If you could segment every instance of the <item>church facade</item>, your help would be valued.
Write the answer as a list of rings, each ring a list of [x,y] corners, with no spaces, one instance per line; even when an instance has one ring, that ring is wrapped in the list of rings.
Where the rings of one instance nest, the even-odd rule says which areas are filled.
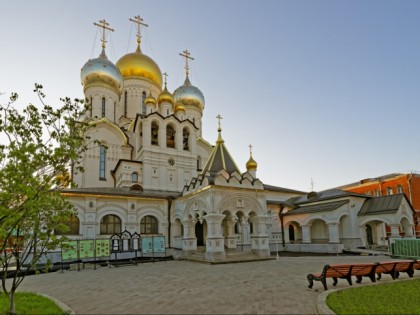
[[[382,224],[393,224],[399,228],[402,221],[406,230],[413,223],[409,213],[411,206],[405,198],[393,200],[394,210],[386,212],[391,218],[379,219],[381,212],[364,211],[376,217],[372,219],[361,218],[358,214],[372,197],[364,195],[335,195],[326,199],[318,195],[312,199],[304,192],[264,184],[257,178],[257,163],[253,158],[251,149],[245,172],[241,172],[225,145],[219,116],[218,138],[214,146],[204,139],[202,133],[202,119],[206,105],[203,93],[191,83],[189,75],[189,61],[193,59],[187,49],[180,54],[185,60],[185,82],[172,93],[168,91],[166,73],[162,73],[156,62],[142,52],[140,29],[143,20],[138,16],[131,20],[138,25],[137,50],[123,56],[114,64],[107,57],[105,49],[105,31],[110,29],[104,20],[97,24],[103,30],[102,51],[98,58],[88,60],[80,71],[84,95],[92,106],[84,121],[92,125],[87,134],[92,144],[83,157],[84,172],[72,175],[77,188],[66,189],[61,193],[72,202],[77,210],[77,215],[71,219],[69,235],[74,238],[104,238],[124,230],[142,235],[165,235],[167,249],[179,249],[183,255],[190,255],[203,248],[207,261],[224,259],[229,251],[248,251],[259,257],[268,257],[271,251],[282,250],[339,252],[346,246],[365,246],[368,240],[362,224],[375,221],[375,237],[381,241]]]

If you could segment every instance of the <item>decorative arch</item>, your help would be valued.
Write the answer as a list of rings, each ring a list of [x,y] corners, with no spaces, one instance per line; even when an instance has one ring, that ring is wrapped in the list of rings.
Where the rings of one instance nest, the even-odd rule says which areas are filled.
[[[159,222],[155,215],[146,215],[141,218],[140,223],[140,233],[141,235],[146,234],[159,234]]]
[[[225,198],[221,201],[217,208],[219,214],[228,209],[233,216],[237,211],[241,210],[245,216],[249,216],[250,212],[254,212],[259,215],[265,214],[263,207],[254,199],[242,194],[232,194]]]
[[[106,118],[104,116],[104,118],[97,120],[96,120],[89,122],[89,125],[92,125],[96,127],[103,125],[107,126],[110,130],[114,131],[119,137],[122,141],[124,145],[127,145],[128,143],[128,139],[126,135],[118,126],[111,122]]]
[[[187,126],[182,129],[183,146],[183,150],[188,151],[189,151],[191,146],[190,143],[190,128],[187,127]]]
[[[159,130],[160,126],[159,121],[155,120],[154,119],[151,123],[151,145],[154,145],[159,146]]]
[[[187,219],[190,215],[194,218],[195,218],[197,213],[200,217],[202,217],[207,213],[209,213],[209,207],[204,199],[200,198],[194,198],[190,200],[189,200],[185,208],[184,214],[184,218]]]
[[[103,235],[110,235],[123,232],[122,231],[122,221],[120,217],[116,215],[112,214],[107,214],[100,219],[100,234]]]
[[[166,147],[171,148],[175,148],[176,146],[176,126],[172,123],[168,123],[166,126]]]

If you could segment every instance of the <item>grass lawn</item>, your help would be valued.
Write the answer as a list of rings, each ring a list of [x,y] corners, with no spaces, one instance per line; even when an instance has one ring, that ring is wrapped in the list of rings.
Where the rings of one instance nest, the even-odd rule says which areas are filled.
[[[34,294],[35,293],[18,292],[15,296],[16,311],[18,315],[29,315],[40,314],[44,315],[67,314],[60,309],[54,302],[49,299],[45,297]],[[0,297],[0,315],[7,314],[9,310],[9,302],[5,294],[1,292]]]
[[[389,283],[342,290],[332,293],[327,296],[327,303],[331,310],[340,315],[345,314],[420,314],[420,301],[419,297],[420,287],[420,279],[405,281],[397,281]]]

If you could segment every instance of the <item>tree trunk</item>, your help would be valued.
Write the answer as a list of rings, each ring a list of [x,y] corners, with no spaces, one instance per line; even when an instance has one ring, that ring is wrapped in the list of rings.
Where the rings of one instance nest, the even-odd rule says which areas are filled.
[[[16,315],[15,305],[14,296],[15,292],[13,291],[11,291],[8,298],[9,298],[10,307],[9,309],[9,313],[7,314],[12,315]]]

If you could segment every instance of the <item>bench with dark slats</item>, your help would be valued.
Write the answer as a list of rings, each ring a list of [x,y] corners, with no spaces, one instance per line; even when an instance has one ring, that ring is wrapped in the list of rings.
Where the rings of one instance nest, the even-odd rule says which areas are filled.
[[[317,274],[308,274],[307,279],[309,282],[308,288],[312,288],[315,281],[321,281],[325,290],[328,290],[326,282],[326,278],[333,278],[333,283],[334,287],[337,284],[338,278],[343,278],[347,280],[350,285],[352,285],[351,276],[352,264],[343,264],[341,265],[325,265],[321,273]]]
[[[395,260],[397,261],[393,261],[379,262],[377,267],[376,269],[377,279],[380,280],[382,276],[382,274],[387,274],[391,275],[392,279],[397,279],[399,276],[400,272],[405,272],[407,273],[409,277],[413,277],[414,273],[414,269],[413,266],[415,262],[414,260]]]
[[[368,277],[372,282],[376,282],[375,276],[375,272],[378,265],[378,263],[367,263],[365,264],[353,264],[351,275],[356,277],[356,283],[361,283],[363,278],[364,277]]]

